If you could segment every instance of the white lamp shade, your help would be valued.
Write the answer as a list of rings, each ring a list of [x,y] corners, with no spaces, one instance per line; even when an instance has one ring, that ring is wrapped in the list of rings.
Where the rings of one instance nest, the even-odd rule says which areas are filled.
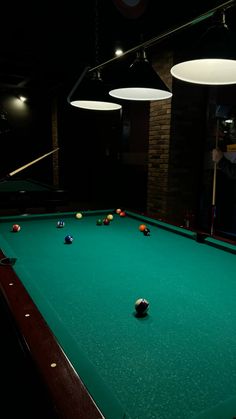
[[[122,108],[122,106],[118,104],[110,102],[106,102],[93,100],[76,100],[70,102],[71,105],[82,109],[92,110],[109,111],[114,110],[118,110]]]
[[[189,52],[187,59],[175,65],[171,69],[171,74],[176,78],[186,82],[205,85],[230,85],[236,83],[236,52],[234,39],[234,35],[229,29],[225,22],[225,15],[224,10],[217,10],[212,17],[212,24],[207,30],[193,46]]]
[[[114,89],[109,92],[110,95],[116,98],[128,100],[145,101],[161,100],[171,98],[172,94],[172,93],[166,90],[155,89],[142,87],[128,87],[126,88]]]
[[[99,70],[95,71],[90,74],[89,67],[86,67],[75,84],[67,98],[68,103],[73,106],[82,109],[100,111],[110,111],[119,110],[123,107],[121,105],[113,102],[109,96],[107,92],[108,88],[103,81],[100,75]],[[75,99],[71,100],[74,95]]]
[[[145,101],[150,101],[168,99],[172,97],[172,93],[157,73],[149,62],[146,57],[145,51],[141,49],[137,54],[136,58],[123,75],[120,81],[117,81],[117,85],[109,91],[110,96],[117,98],[126,100]]]
[[[228,85],[236,83],[236,60],[227,59],[211,58],[206,58],[202,59],[199,59],[187,61],[180,63],[176,65],[171,68],[171,72],[172,76],[183,81],[191,83],[207,85]]]

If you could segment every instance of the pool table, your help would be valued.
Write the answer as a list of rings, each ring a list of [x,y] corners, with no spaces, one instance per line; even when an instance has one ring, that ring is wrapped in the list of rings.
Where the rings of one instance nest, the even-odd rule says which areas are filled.
[[[1,250],[0,281],[2,293],[17,326],[52,398],[58,417],[72,419],[102,419],[233,419],[236,414],[236,245],[210,237],[129,211],[121,218],[112,208],[99,211],[84,211],[81,219],[76,218],[75,212],[0,217],[0,246]],[[140,317],[136,315],[135,301],[140,298],[146,298],[150,304],[147,314]],[[97,225],[97,221],[112,212],[114,218],[109,225]],[[150,235],[145,235],[139,229],[140,224],[145,224],[150,230]],[[21,227],[20,232],[13,232],[11,226],[16,223]],[[65,235],[73,235],[73,241],[69,244],[65,243]],[[64,221],[64,227],[58,228],[57,223],[60,219]]]
[[[57,188],[52,185],[43,183],[38,181],[31,178],[27,178],[17,177],[7,177],[6,179],[0,180],[0,191],[1,211],[5,208],[14,208],[21,213],[26,211],[30,208],[37,207],[44,207],[48,209],[54,208],[58,205],[66,202],[67,198],[67,195],[65,190]]]

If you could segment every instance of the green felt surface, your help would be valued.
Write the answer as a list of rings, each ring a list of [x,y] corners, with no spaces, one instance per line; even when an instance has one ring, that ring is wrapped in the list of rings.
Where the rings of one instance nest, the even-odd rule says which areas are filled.
[[[205,243],[199,243],[194,240],[194,234],[177,228],[170,232],[164,223],[154,223],[148,218],[122,217],[116,215],[109,226],[97,226],[96,221],[100,213],[85,213],[80,221],[72,214],[14,218],[5,217],[0,220],[0,247],[10,257],[18,257],[14,268],[31,295],[97,403],[107,419],[127,417],[134,419],[201,419],[232,419],[236,414],[236,303],[236,255]],[[150,301],[149,315],[141,319],[135,317],[134,304],[137,298],[146,298]],[[152,231],[150,237],[146,237],[137,229],[144,221]],[[11,233],[12,222],[17,222],[22,226],[19,233]],[[64,238],[69,233],[75,238],[72,244],[64,245]],[[64,219],[65,227],[59,230],[56,226],[58,219]]]
[[[53,187],[39,182],[25,179],[7,179],[7,180],[0,182],[0,192],[10,192],[8,193],[15,192],[26,191],[31,192],[36,191],[34,192],[48,191],[53,190]]]

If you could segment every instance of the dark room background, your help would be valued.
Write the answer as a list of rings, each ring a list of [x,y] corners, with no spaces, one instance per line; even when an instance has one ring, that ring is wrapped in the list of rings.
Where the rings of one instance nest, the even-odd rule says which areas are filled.
[[[235,86],[214,87],[195,85],[171,79],[170,69],[180,55],[179,45],[186,39],[186,32],[180,38],[152,47],[148,52],[154,67],[173,92],[172,100],[153,102],[137,102],[121,101],[122,111],[102,112],[83,111],[69,105],[66,99],[82,67],[77,54],[74,54],[75,40],[67,52],[68,61],[62,59],[60,63],[64,82],[59,81],[56,73],[54,83],[49,87],[48,80],[23,90],[27,100],[23,103],[14,89],[0,88],[0,170],[1,178],[59,146],[59,151],[18,173],[17,178],[31,179],[67,192],[67,201],[63,203],[69,209],[83,209],[103,207],[117,207],[130,208],[176,224],[209,231],[211,221],[212,199],[213,165],[211,158],[211,151],[215,144],[216,123],[219,118],[222,133],[220,143],[222,150],[227,152],[227,146],[236,142],[234,132],[235,116]],[[236,234],[236,189],[235,180],[231,180],[218,171],[216,196],[217,204],[217,229],[222,233]],[[99,42],[99,55],[100,61],[109,57],[110,47],[109,42],[105,55],[102,47],[109,36],[111,29],[104,14],[100,13]],[[50,76],[53,80],[52,62],[57,59],[59,45],[50,39],[46,56],[49,57]],[[146,22],[142,19],[129,21],[132,36]],[[85,42],[89,48],[93,46],[94,26],[90,23],[90,31],[92,35]],[[219,107],[227,109],[229,113],[217,114]],[[113,31],[118,31],[118,25],[125,20],[121,17]],[[231,125],[225,122],[229,116],[232,120]],[[155,25],[151,25],[153,33],[157,32]],[[197,15],[197,7],[191,13]],[[59,40],[63,46],[61,33]]]

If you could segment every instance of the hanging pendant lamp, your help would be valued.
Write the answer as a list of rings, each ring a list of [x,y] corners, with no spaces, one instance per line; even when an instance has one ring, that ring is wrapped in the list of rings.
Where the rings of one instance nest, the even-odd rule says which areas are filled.
[[[236,56],[232,36],[225,22],[225,12],[222,9],[213,15],[214,23],[201,38],[195,47],[192,47],[191,58],[185,61],[175,65],[171,69],[172,76],[183,81],[191,83],[207,85],[228,85],[236,83]]]
[[[109,91],[109,94],[113,97],[126,100],[145,101],[160,100],[167,99],[171,98],[172,94],[169,89],[165,84],[151,65],[146,56],[145,50],[143,49],[137,52],[136,58],[134,62],[130,65],[126,74],[120,82],[119,86]]]
[[[103,81],[99,70],[89,71],[89,67],[86,67],[75,84],[67,98],[68,103],[72,105],[81,109],[106,111],[121,110],[121,105],[113,102],[108,94],[108,88]],[[74,97],[72,101],[73,95]]]

